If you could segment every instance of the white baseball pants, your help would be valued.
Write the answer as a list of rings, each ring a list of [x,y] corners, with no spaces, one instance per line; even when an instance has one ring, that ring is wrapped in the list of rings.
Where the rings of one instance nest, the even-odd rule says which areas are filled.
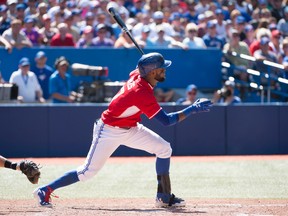
[[[125,129],[111,126],[103,123],[102,120],[98,120],[98,122],[94,124],[93,134],[93,138],[91,146],[88,154],[84,164],[77,168],[78,177],[80,181],[84,181],[91,178],[98,173],[98,172],[104,165],[107,160],[120,145],[124,145],[131,148],[142,150],[155,155],[160,158],[167,158],[171,157],[172,149],[169,142],[165,141],[164,139],[154,132],[141,124],[139,124],[135,127],[129,129]]]

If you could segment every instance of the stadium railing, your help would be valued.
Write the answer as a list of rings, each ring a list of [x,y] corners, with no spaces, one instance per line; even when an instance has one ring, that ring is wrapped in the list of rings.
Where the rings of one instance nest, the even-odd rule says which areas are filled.
[[[232,80],[236,83],[238,87],[243,87],[247,89],[253,89],[261,93],[259,95],[261,103],[265,102],[270,103],[273,94],[274,101],[287,102],[288,98],[288,80],[286,76],[285,76],[288,72],[284,70],[284,66],[280,64],[273,62],[265,60],[262,61],[263,65],[267,66],[267,71],[265,72],[256,70],[256,61],[259,61],[255,57],[247,55],[234,52],[227,52],[223,51],[223,55],[224,59],[222,62],[222,80],[228,80],[226,79]],[[237,66],[231,63],[227,58],[227,56],[232,56],[236,58],[240,58],[249,62],[252,68],[245,68],[241,66]],[[247,81],[239,79],[236,75],[235,71],[242,73],[247,73],[252,79]],[[275,69],[280,75],[280,76],[274,73]],[[265,80],[265,84],[263,86],[263,80]],[[271,82],[275,83],[272,87]]]

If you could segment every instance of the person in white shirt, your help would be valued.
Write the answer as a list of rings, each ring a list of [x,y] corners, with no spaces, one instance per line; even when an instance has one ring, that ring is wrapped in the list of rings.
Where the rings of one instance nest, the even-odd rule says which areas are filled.
[[[12,83],[16,84],[18,87],[18,100],[21,102],[28,103],[39,102],[44,104],[45,100],[42,96],[42,90],[36,76],[34,72],[30,71],[30,62],[28,58],[24,57],[22,58],[21,58],[18,65],[19,69],[18,70],[13,72],[11,75],[9,82]]]
[[[194,23],[190,23],[186,25],[185,32],[186,36],[183,41],[183,45],[184,43],[189,49],[202,48],[207,48],[202,38],[198,37],[197,38],[198,26]]]

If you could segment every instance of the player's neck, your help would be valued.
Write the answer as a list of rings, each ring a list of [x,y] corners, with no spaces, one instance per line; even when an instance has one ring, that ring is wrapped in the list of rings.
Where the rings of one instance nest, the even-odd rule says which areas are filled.
[[[153,78],[155,77],[147,76],[144,78],[152,87],[155,87],[157,85],[158,81]]]

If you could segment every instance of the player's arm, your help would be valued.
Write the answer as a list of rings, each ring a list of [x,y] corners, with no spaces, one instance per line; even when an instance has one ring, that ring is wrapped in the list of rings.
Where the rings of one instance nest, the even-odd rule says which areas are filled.
[[[209,100],[203,100],[197,99],[193,104],[189,106],[184,109],[177,112],[172,112],[167,114],[166,112],[161,109],[155,116],[154,118],[161,122],[164,126],[170,126],[175,124],[183,120],[189,116],[190,115],[195,113],[206,112],[210,111],[211,105],[212,107],[212,102]]]

